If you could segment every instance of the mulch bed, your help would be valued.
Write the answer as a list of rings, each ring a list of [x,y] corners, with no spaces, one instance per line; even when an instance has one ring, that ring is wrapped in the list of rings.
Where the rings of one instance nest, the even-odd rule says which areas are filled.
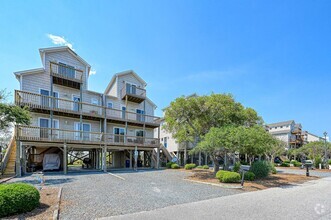
[[[27,213],[16,215],[5,218],[8,219],[27,219],[40,220],[53,219],[53,213],[56,208],[56,207],[58,200],[58,196],[59,188],[51,187],[43,187],[40,191],[40,206],[38,207],[32,211]]]
[[[261,190],[274,187],[282,187],[291,186],[304,183],[305,182],[312,180],[318,179],[318,177],[315,177],[311,176],[307,177],[303,175],[287,174],[282,174],[284,173],[280,174],[274,174],[264,179],[252,181],[245,181],[243,190],[248,191],[252,191]],[[221,185],[221,184],[218,179],[215,178],[213,172],[209,170],[192,170],[192,175],[186,179],[197,181],[210,183],[217,184]],[[225,185],[240,186],[240,183],[232,183],[230,184],[222,183],[222,185]]]

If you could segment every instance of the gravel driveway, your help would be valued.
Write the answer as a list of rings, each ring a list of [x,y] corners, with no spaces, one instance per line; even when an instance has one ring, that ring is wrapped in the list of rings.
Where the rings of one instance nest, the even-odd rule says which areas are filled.
[[[301,168],[294,169],[284,168],[278,167],[276,168],[279,173],[285,173],[301,175],[306,175],[306,169],[299,169]],[[331,177],[331,171],[325,171],[309,170],[310,176],[315,176],[323,178],[326,177]]]
[[[152,210],[178,204],[193,202],[235,194],[243,192],[235,189],[225,189],[220,187],[186,181],[184,178],[190,174],[184,171],[164,170],[150,170],[137,172],[123,171],[111,172],[117,176],[106,173],[86,173],[62,175],[46,175],[46,185],[63,186],[60,215],[60,219],[90,219]],[[31,176],[23,178],[17,178],[11,181],[23,181],[36,184],[36,178]]]

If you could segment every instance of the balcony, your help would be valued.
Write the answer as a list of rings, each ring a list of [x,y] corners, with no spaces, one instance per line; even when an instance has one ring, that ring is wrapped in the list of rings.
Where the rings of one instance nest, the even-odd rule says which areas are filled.
[[[159,146],[159,139],[155,138],[150,138],[134,136],[122,135],[111,134],[99,132],[91,132],[70,130],[47,128],[28,126],[18,126],[16,130],[17,132],[16,136],[18,140],[22,141],[31,142],[41,142],[62,143],[75,144],[84,145],[82,144],[91,145],[103,145],[105,144],[109,146],[133,146],[147,147],[154,148]]]
[[[76,69],[68,65],[59,63],[51,62],[50,63],[50,75],[53,76],[53,83],[56,84],[73,88],[80,89],[80,85],[83,81],[83,71],[81,70]]]
[[[135,85],[125,84],[121,91],[121,94],[122,100],[126,100],[127,97],[127,100],[132,102],[139,103],[143,102],[146,98],[146,90],[141,88],[136,87]]]
[[[81,113],[84,117],[83,118],[87,119],[98,120],[106,118],[110,122],[118,123],[122,123],[128,122],[129,125],[136,125],[140,126],[143,124],[150,128],[154,128],[159,126],[159,123],[157,121],[159,117],[131,112],[110,108],[103,106],[82,102],[78,102],[66,99],[58,98],[34,93],[23,91],[15,90],[15,104],[22,107],[27,105],[30,109],[30,111],[49,114],[51,110],[57,115],[64,116],[80,118],[79,117]]]
[[[104,110],[102,106],[86,103],[73,101],[71,100],[53,97],[39,94],[15,90],[15,104],[19,106],[28,106],[31,111],[43,113],[49,113],[50,109],[55,113],[62,116],[77,117],[81,114],[91,119],[100,118],[104,118],[104,113],[103,115]]]

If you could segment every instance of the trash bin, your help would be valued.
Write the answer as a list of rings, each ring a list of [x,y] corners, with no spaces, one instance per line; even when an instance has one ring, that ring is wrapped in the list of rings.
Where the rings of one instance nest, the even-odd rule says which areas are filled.
[[[130,160],[126,160],[126,168],[129,168],[130,166]]]

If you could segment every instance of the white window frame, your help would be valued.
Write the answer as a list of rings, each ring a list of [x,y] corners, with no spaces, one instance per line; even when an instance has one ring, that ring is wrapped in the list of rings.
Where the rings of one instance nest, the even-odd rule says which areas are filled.
[[[80,130],[76,130],[76,125],[79,124],[80,126],[80,122],[74,122],[74,131],[77,131],[78,133],[78,139],[76,139],[77,136],[75,135],[75,140],[80,140],[80,131],[82,131],[84,134],[84,130],[82,129],[84,127],[84,123],[85,124],[89,125],[90,129],[88,132],[89,132],[89,140],[91,140],[91,137],[92,127],[91,123],[83,122],[82,123],[82,128],[80,128]]]
[[[107,101],[107,105],[106,107],[109,108],[108,104],[109,105],[110,104],[113,106],[109,109],[114,109],[114,105],[112,101]]]

